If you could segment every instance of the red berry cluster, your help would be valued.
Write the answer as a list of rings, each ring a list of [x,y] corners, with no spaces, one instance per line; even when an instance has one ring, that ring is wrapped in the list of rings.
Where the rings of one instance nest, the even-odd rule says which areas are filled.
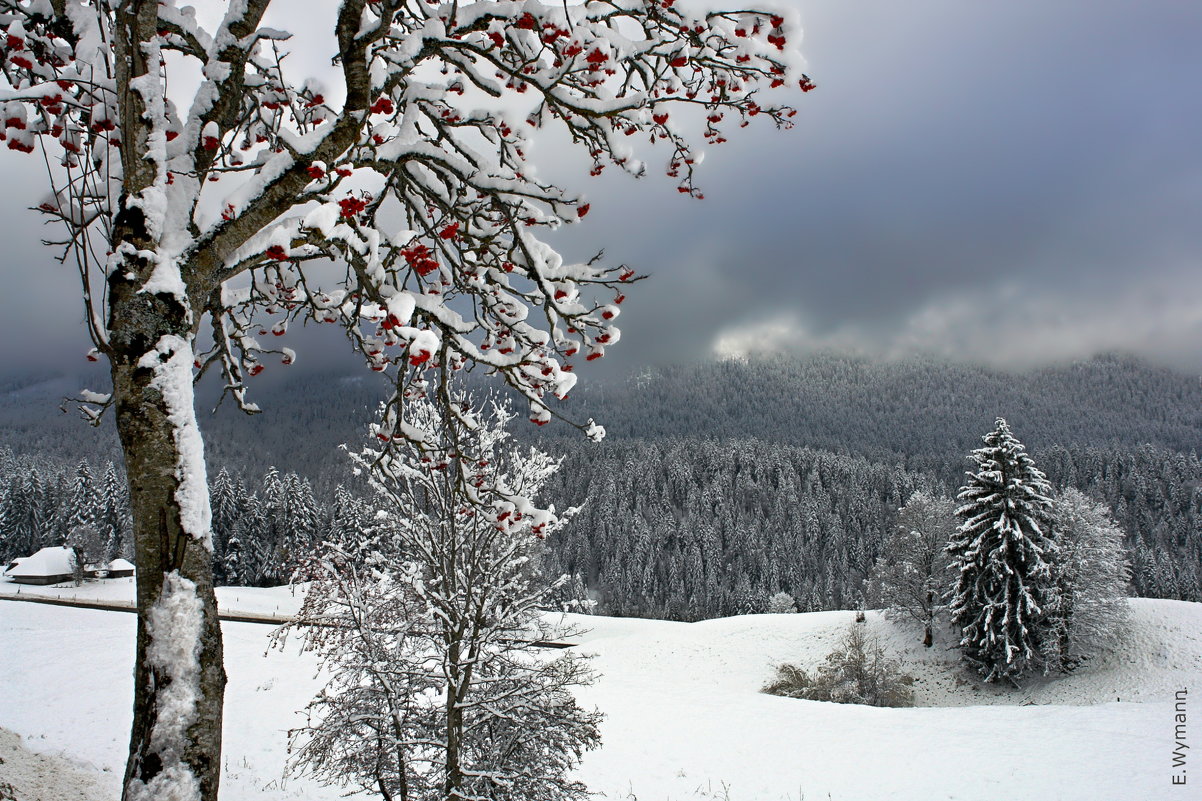
[[[438,265],[427,245],[417,244],[407,248],[402,249],[400,253],[410,267],[423,277],[437,269]]]

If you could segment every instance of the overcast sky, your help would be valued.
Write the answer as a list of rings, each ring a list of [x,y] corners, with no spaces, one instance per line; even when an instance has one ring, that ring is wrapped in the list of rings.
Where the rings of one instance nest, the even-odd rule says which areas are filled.
[[[1077,358],[1103,350],[1125,349],[1193,370],[1202,370],[1202,7],[1180,0],[1014,0],[966,3],[961,0],[782,0],[797,4],[805,25],[804,49],[817,90],[798,98],[797,128],[787,133],[754,126],[709,151],[699,177],[707,199],[688,200],[654,170],[643,182],[616,175],[590,180],[549,150],[547,168],[586,190],[593,205],[586,222],[557,239],[571,258],[585,258],[598,248],[652,276],[624,305],[622,342],[605,360],[616,366],[690,359],[712,354],[836,347],[890,357],[920,351],[1010,366]],[[0,365],[17,367],[41,358],[81,360],[87,347],[73,275],[38,245],[40,219],[23,208],[40,202],[41,165],[3,150],[0,160],[9,189],[0,196],[8,279],[0,299]]]

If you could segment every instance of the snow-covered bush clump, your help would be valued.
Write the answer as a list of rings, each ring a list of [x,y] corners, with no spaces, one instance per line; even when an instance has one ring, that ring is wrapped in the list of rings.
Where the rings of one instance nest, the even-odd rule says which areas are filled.
[[[904,707],[913,705],[913,695],[910,688],[914,678],[902,672],[901,662],[887,653],[883,645],[861,625],[853,625],[839,645],[812,676],[796,665],[784,664],[777,666],[777,676],[762,689],[766,693],[801,699],[886,707]]]

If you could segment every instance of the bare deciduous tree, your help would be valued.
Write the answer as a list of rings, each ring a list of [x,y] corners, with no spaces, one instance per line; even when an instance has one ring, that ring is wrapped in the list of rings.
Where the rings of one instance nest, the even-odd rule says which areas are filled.
[[[533,447],[524,453],[505,440],[512,414],[500,406],[476,415],[459,399],[460,412],[477,424],[472,429],[455,422],[439,428],[439,407],[421,398],[409,406],[410,420],[441,435],[400,448],[371,447],[354,457],[377,491],[381,510],[366,535],[331,544],[306,570],[311,583],[297,622],[282,631],[300,630],[306,644],[317,651],[332,680],[309,706],[309,724],[294,733],[294,768],[332,784],[356,786],[390,800],[441,801],[460,799],[570,801],[589,797],[583,786],[568,775],[584,751],[599,744],[599,714],[579,708],[569,689],[590,679],[582,661],[571,653],[548,659],[533,646],[551,635],[540,611],[556,589],[537,566],[538,540],[558,528],[564,520],[532,501],[558,464]]]
[[[891,616],[910,618],[923,627],[925,647],[932,647],[935,621],[944,608],[944,599],[950,579],[946,549],[956,529],[955,506],[951,499],[936,497],[922,490],[913,493],[899,512],[896,526],[883,545],[872,579],[874,593]]]

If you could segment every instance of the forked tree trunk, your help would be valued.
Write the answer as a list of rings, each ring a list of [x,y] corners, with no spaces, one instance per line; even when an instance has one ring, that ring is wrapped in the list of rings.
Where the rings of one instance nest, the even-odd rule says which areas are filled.
[[[208,526],[208,497],[191,394],[192,320],[181,302],[171,296],[139,294],[136,281],[110,278],[112,376],[117,427],[124,452],[134,529],[138,618],[133,725],[123,793],[123,801],[216,801],[219,788],[223,694],[226,680],[212,574]],[[174,343],[174,348],[155,354],[165,343]]]

